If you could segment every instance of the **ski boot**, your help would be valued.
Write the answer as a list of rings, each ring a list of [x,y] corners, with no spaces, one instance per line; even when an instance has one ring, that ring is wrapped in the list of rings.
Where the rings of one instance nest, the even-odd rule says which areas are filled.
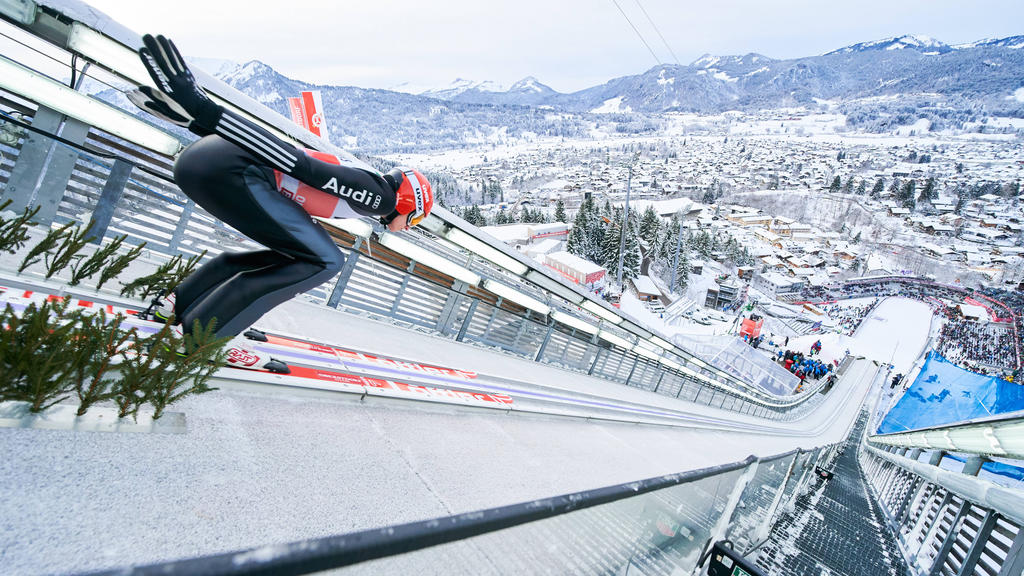
[[[264,352],[257,350],[249,344],[248,339],[243,336],[237,336],[226,344],[227,358],[227,366],[242,369],[265,370],[280,374],[289,374],[291,371],[287,364],[270,356]]]
[[[266,333],[262,331],[255,328],[250,328],[243,333],[243,336],[248,339],[259,342],[267,342],[268,340]]]
[[[139,319],[156,322],[167,323],[174,314],[175,294],[172,292],[166,296],[156,296],[150,303],[148,307],[138,314]]]

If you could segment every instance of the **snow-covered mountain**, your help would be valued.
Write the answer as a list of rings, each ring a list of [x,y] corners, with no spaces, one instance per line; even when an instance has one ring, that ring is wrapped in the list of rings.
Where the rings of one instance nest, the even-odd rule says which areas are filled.
[[[876,41],[855,44],[828,53],[825,55],[838,54],[845,54],[855,52],[862,52],[909,49],[928,54],[943,54],[955,50],[951,46],[927,36],[919,35],[905,35]]]
[[[1000,39],[988,39],[980,40],[969,44],[953,46],[958,49],[984,47],[1003,47],[1013,49],[1019,49],[1024,48],[1024,35],[1019,35]]]
[[[604,84],[567,94],[557,92],[532,77],[525,78],[506,89],[492,82],[459,80],[447,87],[414,94],[408,91],[376,90],[337,86],[318,86],[284,77],[258,60],[235,66],[218,65],[216,77],[286,115],[285,98],[305,89],[321,89],[331,132],[358,142],[356,147],[376,151],[418,150],[529,133],[568,136],[585,134],[593,113],[656,115],[673,111],[715,113],[731,109],[752,110],[817,104],[820,100],[848,103],[880,101],[881,96],[903,100],[916,98],[936,109],[975,110],[1024,117],[1024,104],[1015,96],[1024,86],[1024,36],[979,41],[968,45],[953,46],[922,36],[905,36],[857,44],[818,56],[781,60],[754,53],[734,56],[705,55],[688,65],[660,65],[640,74],[616,78]],[[558,115],[533,115],[532,108],[542,106],[565,112]],[[864,122],[873,122],[880,114],[858,108]],[[880,116],[901,116],[889,110]]]
[[[729,109],[754,109],[811,104],[820,99],[842,101],[885,96],[936,94],[950,98],[967,98],[992,109],[1006,109],[1020,104],[1005,99],[1024,85],[1024,51],[1019,37],[979,42],[976,46],[957,48],[923,36],[904,36],[879,41],[860,43],[819,56],[778,60],[754,53],[741,56],[703,56],[687,66],[669,65],[657,66],[639,75],[616,78],[605,84],[566,95],[557,95],[544,103],[578,112],[607,110],[610,102],[616,103],[615,109],[646,113],[673,111],[718,112]]]
[[[453,100],[468,92],[488,92],[495,93],[504,91],[504,89],[500,84],[490,81],[474,81],[461,78],[456,78],[450,85],[440,88],[431,89],[421,93],[421,95],[442,100]]]
[[[457,79],[450,87],[423,92],[421,95],[442,100],[475,104],[533,106],[542,104],[559,93],[543,84],[533,77],[527,77],[516,82],[507,90],[499,84],[492,82],[475,82],[463,79]]]

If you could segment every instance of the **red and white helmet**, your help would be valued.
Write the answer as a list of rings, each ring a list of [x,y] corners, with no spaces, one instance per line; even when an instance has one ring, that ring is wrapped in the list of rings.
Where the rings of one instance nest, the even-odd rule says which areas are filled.
[[[432,208],[433,202],[433,194],[431,185],[425,176],[418,171],[407,167],[399,167],[391,172],[398,180],[398,173],[402,174],[401,179],[397,192],[396,210],[399,215],[405,215],[409,226],[415,226],[428,216]]]

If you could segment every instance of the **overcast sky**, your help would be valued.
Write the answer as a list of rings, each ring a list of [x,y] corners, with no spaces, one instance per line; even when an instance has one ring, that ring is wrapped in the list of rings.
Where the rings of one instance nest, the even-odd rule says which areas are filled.
[[[287,76],[309,82],[390,89],[404,83],[423,88],[444,86],[459,78],[496,81],[506,87],[529,75],[558,91],[569,92],[600,84],[616,77],[641,73],[659,63],[690,63],[704,54],[727,55],[755,52],[779,59],[821,54],[851,44],[907,34],[927,35],[950,44],[1024,34],[1024,0],[849,0],[842,2],[813,1],[727,0],[696,2],[681,0],[444,0],[280,1],[271,13],[266,3],[249,0],[171,0],[163,3],[132,0],[85,0],[138,33],[161,33],[175,40],[186,56],[263,61]]]

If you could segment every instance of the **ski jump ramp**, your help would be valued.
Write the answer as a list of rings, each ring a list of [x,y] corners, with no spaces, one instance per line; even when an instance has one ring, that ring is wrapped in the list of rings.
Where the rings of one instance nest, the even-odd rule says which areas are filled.
[[[844,439],[869,389],[885,374],[871,361],[855,361],[816,409],[792,421],[772,421],[682,401],[626,386],[295,300],[268,314],[259,327],[359,351],[364,357],[393,358],[474,373],[476,384],[511,398],[511,406],[482,406],[416,396],[357,394],[307,387],[282,386],[237,370],[225,370],[217,391],[186,399],[170,408],[185,415],[187,430],[182,434],[86,432],[0,428],[0,511],[6,519],[4,567],[8,573],[64,572],[201,555],[265,544],[335,534],[493,507],[741,460],[751,454],[764,456],[834,443]],[[438,383],[392,373],[376,375],[409,386],[439,387]]]

